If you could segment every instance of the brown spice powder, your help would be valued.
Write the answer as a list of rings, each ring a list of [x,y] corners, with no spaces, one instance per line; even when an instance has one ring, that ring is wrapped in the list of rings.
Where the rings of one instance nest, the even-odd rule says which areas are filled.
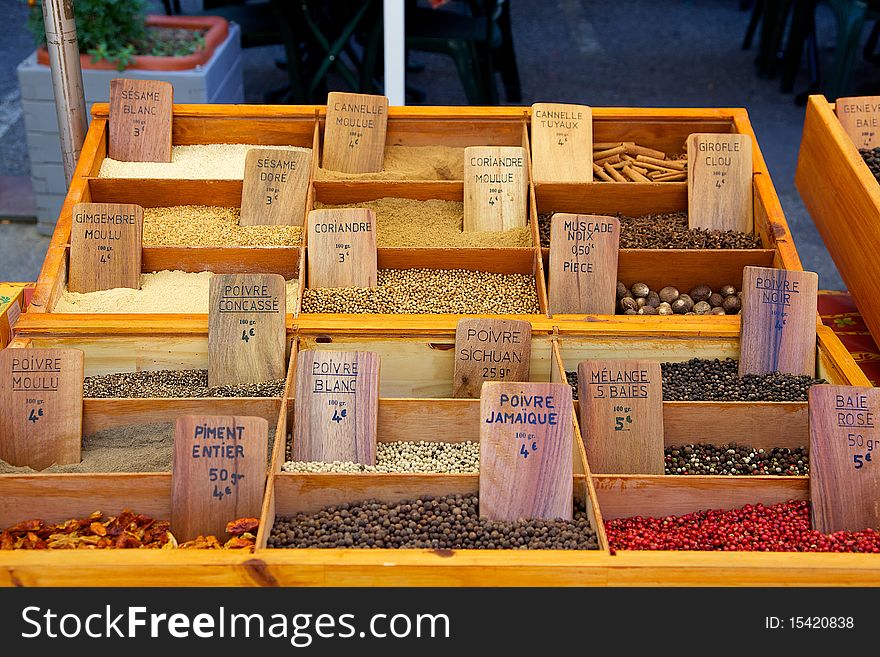
[[[464,148],[437,145],[425,146],[405,146],[396,145],[386,147],[382,172],[351,174],[318,168],[315,179],[328,181],[339,180],[463,180],[464,156]]]

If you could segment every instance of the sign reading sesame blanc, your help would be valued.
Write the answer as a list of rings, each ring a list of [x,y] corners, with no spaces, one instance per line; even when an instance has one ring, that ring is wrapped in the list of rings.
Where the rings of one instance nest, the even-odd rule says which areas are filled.
[[[815,376],[817,301],[818,275],[813,272],[796,271],[761,267],[744,267],[743,284],[739,375],[778,372],[799,375]]]
[[[572,391],[568,383],[530,383],[486,382],[482,387],[480,407],[480,472],[479,476],[480,516],[492,520],[514,521],[518,519],[571,519],[573,514],[573,453]]]
[[[526,321],[483,318],[463,318],[458,321],[456,329],[453,383],[453,398],[479,398],[484,381],[528,381],[530,373],[531,337],[531,324]]]
[[[329,92],[327,100],[327,110],[323,144],[322,168],[345,173],[359,173],[378,172],[383,170],[388,111],[388,100],[386,96],[339,92]]]
[[[84,371],[83,351],[67,349],[16,348],[0,350],[0,459],[14,466],[28,466],[38,471],[54,465],[80,463],[81,455],[83,399],[82,392]]]
[[[880,389],[831,385],[814,385],[809,390],[810,456],[810,492],[812,523],[814,528],[823,533],[833,533],[839,531],[860,531],[870,528],[880,531],[880,432],[877,425],[880,408]]]
[[[245,161],[239,224],[243,226],[264,225],[283,225],[302,226],[304,222],[309,183],[311,160],[311,149],[291,149],[281,150],[253,148],[248,150]]]
[[[464,231],[502,231],[527,226],[528,173],[525,148],[519,147],[496,146],[468,147],[464,149]]]
[[[349,461],[367,465],[375,465],[378,408],[379,372],[380,363],[379,356],[376,352],[350,351],[303,350],[297,354],[295,386],[295,418],[292,454],[294,461],[313,462]]]
[[[605,474],[664,474],[664,452],[661,368],[659,362],[638,360],[587,360],[578,364],[578,393],[581,429],[588,461],[593,472]]]
[[[836,114],[842,126],[858,149],[872,149],[880,145],[880,96],[865,96],[857,97],[838,98],[835,103]]]
[[[209,289],[208,360],[208,386],[257,383],[285,378],[286,366],[285,356],[286,342],[285,316],[286,312],[286,286],[283,276],[275,274],[220,274],[211,277]]]
[[[551,233],[548,283],[549,309],[552,314],[588,313],[593,314],[615,314],[620,226],[619,219],[607,216],[555,213],[551,218]]]
[[[265,418],[245,416],[206,416],[188,415],[177,418],[175,429],[172,475],[172,503],[171,520],[172,532],[179,542],[192,540],[200,536],[214,535],[222,544],[226,539],[225,525],[236,518],[260,518],[267,469],[268,447],[268,422]]]
[[[753,188],[752,177],[753,169],[751,136],[742,134],[697,133],[689,135],[687,142],[688,162],[688,211],[689,227],[723,231],[730,230],[748,233],[753,233]]]
[[[83,293],[119,288],[140,289],[142,260],[143,208],[133,204],[97,203],[79,203],[73,207],[70,241],[70,258],[68,278],[68,291]]]
[[[536,103],[531,106],[531,131],[532,177],[535,182],[553,182],[588,183],[593,181],[592,108],[584,105],[553,103]]]
[[[308,219],[308,287],[313,288],[359,287],[374,288],[377,284],[376,220],[374,212],[366,208],[330,209],[311,210]]]
[[[170,82],[117,78],[110,81],[109,132],[108,156],[114,160],[139,162],[171,162],[173,86]]]

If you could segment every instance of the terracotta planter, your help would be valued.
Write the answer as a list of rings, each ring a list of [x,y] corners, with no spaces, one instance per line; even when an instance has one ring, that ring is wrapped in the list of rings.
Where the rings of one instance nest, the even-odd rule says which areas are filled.
[[[205,64],[211,57],[216,47],[226,39],[228,32],[228,21],[222,17],[210,16],[177,16],[149,15],[146,19],[147,26],[190,29],[195,30],[205,30],[205,47],[190,55],[184,56],[152,56],[148,55],[136,56],[126,70],[134,69],[153,70],[187,70]],[[116,70],[116,64],[104,60],[93,62],[91,55],[82,54],[80,59],[82,69]],[[37,62],[44,65],[49,65],[49,56],[45,46],[37,49]]]

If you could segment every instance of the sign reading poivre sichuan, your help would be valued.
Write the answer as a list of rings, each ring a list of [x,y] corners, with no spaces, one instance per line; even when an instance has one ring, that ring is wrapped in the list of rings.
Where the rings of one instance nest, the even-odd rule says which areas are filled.
[[[171,162],[173,88],[171,83],[153,80],[141,80],[118,78],[110,81],[109,133],[108,156],[114,160],[140,162]]]
[[[327,111],[323,145],[322,168],[345,173],[359,173],[378,172],[383,169],[388,112],[388,99],[384,96],[337,92],[330,92],[327,99]]]
[[[308,192],[311,160],[311,149],[287,149],[283,150],[254,148],[247,151],[242,190],[240,222],[241,226],[264,225],[285,225],[302,226],[305,219],[305,211]]]
[[[531,106],[531,131],[532,177],[535,182],[555,182],[588,183],[593,181],[592,128],[592,111],[589,106],[557,103],[536,103]]]
[[[143,209],[139,205],[107,203],[79,203],[74,206],[71,225],[68,288],[71,292],[84,293],[119,288],[140,289],[142,260]]]
[[[212,276],[209,289],[208,366],[208,386],[215,386],[257,383],[285,378],[286,306],[286,288],[284,278],[276,274],[223,274]]]
[[[835,102],[835,109],[838,120],[857,148],[862,149],[871,149],[880,146],[880,96],[856,97],[838,98]]]
[[[329,209],[311,210],[308,219],[308,288],[368,287],[373,289],[377,284],[376,220],[373,210],[363,208],[347,209]]]
[[[751,136],[742,134],[697,133],[689,135],[687,142],[688,162],[688,218],[690,227],[724,231],[729,230],[748,233],[753,232],[753,188],[752,177],[753,169]]]
[[[487,381],[528,381],[530,372],[531,338],[531,324],[526,321],[483,318],[463,318],[458,321],[456,329],[453,383],[453,398],[479,398],[482,385]]]
[[[528,168],[525,149],[521,147],[497,146],[469,147],[464,149],[464,231],[502,231],[527,226]]]
[[[78,463],[81,455],[83,400],[82,393],[84,367],[82,351],[69,349],[21,348],[0,350],[0,459],[10,464],[42,470],[54,464],[60,465]]]

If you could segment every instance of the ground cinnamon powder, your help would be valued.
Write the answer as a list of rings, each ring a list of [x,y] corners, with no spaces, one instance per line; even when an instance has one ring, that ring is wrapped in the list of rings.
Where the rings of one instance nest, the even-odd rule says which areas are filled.
[[[464,158],[464,148],[437,145],[425,146],[405,146],[395,145],[386,147],[383,168],[381,172],[350,174],[318,168],[315,180],[463,180]]]

